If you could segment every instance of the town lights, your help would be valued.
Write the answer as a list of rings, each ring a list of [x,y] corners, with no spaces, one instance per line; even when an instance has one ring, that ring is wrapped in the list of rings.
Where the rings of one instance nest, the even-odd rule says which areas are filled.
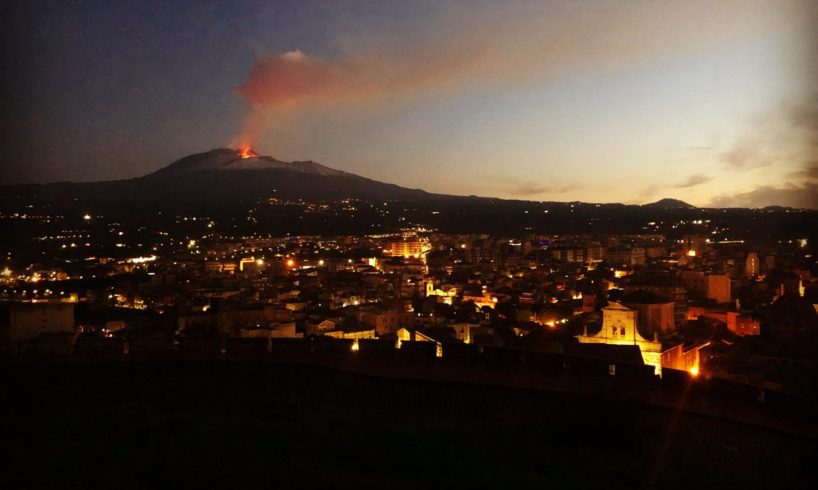
[[[689,369],[689,372],[692,377],[697,377],[699,374],[699,370],[698,366],[693,366],[693,367]]]
[[[355,338],[351,346],[351,350],[352,352],[356,352],[360,350],[359,340]]]
[[[293,267],[295,265],[295,261],[292,259],[288,259],[286,262],[287,267]]]
[[[256,261],[256,265],[260,267],[261,266],[264,264],[264,260],[262,259],[257,259]]]

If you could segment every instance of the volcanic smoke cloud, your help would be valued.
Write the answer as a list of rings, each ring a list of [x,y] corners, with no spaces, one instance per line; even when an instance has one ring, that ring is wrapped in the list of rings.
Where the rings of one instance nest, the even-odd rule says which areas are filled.
[[[688,0],[665,3],[660,10],[649,4],[633,4],[626,9],[597,7],[592,10],[545,16],[534,7],[516,10],[512,14],[498,10],[460,10],[445,16],[422,32],[403,37],[390,34],[368,37],[341,56],[331,61],[313,57],[296,50],[260,59],[252,68],[246,81],[235,89],[248,105],[248,116],[238,142],[241,147],[248,147],[261,136],[273,119],[305,111],[377,106],[396,107],[420,98],[477,88],[499,86],[512,88],[570,73],[587,72],[595,74],[624,69],[652,59],[694,52],[757,33],[766,27],[764,16],[752,15],[754,9],[736,8],[733,1]],[[736,21],[726,25],[718,19],[732,18]],[[791,8],[800,0],[792,0]]]
[[[422,60],[406,59],[401,63],[394,62],[377,57],[343,59],[339,61],[331,62],[308,56],[297,50],[259,60],[252,69],[246,82],[236,88],[251,110],[240,140],[242,147],[251,145],[263,132],[271,118],[309,109],[333,107],[352,107],[374,103],[385,98],[391,98],[392,104],[399,104],[398,97],[405,99],[413,94],[428,93],[434,89],[441,90],[450,82],[458,82],[459,78],[451,66],[447,68],[443,59],[426,58]]]

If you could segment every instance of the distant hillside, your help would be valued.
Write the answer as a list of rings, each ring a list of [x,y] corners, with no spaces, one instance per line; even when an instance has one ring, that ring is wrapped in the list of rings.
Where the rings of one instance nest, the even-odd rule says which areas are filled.
[[[90,213],[137,225],[177,226],[180,217],[191,216],[207,217],[217,223],[221,233],[264,234],[368,234],[417,227],[455,233],[489,233],[499,235],[539,234],[544,237],[560,233],[656,233],[674,237],[705,232],[701,227],[690,223],[692,219],[709,219],[731,239],[749,237],[769,240],[798,233],[797,237],[812,236],[804,230],[818,230],[818,213],[786,209],[761,212],[747,209],[701,209],[675,199],[665,199],[641,206],[612,203],[547,202],[436,194],[377,181],[343,171],[312,161],[287,162],[234,149],[220,148],[187,156],[153,173],[134,179],[100,182],[5,186],[0,188],[0,215],[62,216],[69,222]],[[24,232],[16,228],[7,232],[6,237],[18,232],[20,241],[43,231],[32,228]],[[50,226],[60,230],[72,225],[53,220]]]
[[[642,206],[647,207],[669,209],[696,209],[696,207],[685,202],[677,199],[668,198],[664,198],[652,203],[646,204]]]

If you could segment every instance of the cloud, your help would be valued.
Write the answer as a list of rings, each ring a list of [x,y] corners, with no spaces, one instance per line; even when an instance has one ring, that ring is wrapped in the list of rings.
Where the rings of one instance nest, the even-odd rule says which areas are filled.
[[[721,161],[724,165],[724,169],[730,171],[754,169],[780,163],[793,163],[812,159],[818,155],[818,92],[814,95],[802,96],[800,101],[785,103],[750,122],[749,126],[733,143],[728,149],[719,155]]]
[[[791,114],[791,122],[796,126],[803,127],[814,132],[818,132],[818,107],[806,107],[802,106],[800,107],[793,107]]]
[[[575,183],[567,183],[548,178],[542,178],[535,180],[526,180],[504,175],[487,175],[482,180],[489,183],[488,188],[491,192],[506,196],[527,197],[533,197],[551,194],[562,194],[582,188]]]
[[[798,179],[804,181],[818,181],[818,160],[812,161],[804,165],[804,168],[789,174],[790,178]]]
[[[801,184],[789,183],[782,187],[766,186],[759,186],[751,191],[728,195],[723,195],[716,198],[710,203],[711,207],[736,207],[757,208],[775,205],[799,208],[818,209],[818,182],[814,181]]]
[[[695,174],[690,176],[684,181],[679,183],[674,186],[676,188],[688,188],[697,186],[711,181],[714,177],[699,174]]]
[[[572,185],[539,185],[535,183],[521,183],[517,185],[510,187],[504,189],[504,192],[510,195],[519,196],[528,196],[548,194],[562,194],[575,189],[576,187]]]
[[[789,29],[794,40],[792,52],[787,54],[796,62],[796,67],[788,76],[793,79],[796,89],[786,100],[770,101],[778,104],[747,123],[747,128],[720,156],[726,170],[751,169],[781,162],[790,164],[815,160],[818,156],[818,64],[818,40],[814,27],[818,14],[818,2],[807,0],[791,4],[794,21]]]
[[[595,75],[629,68],[649,60],[707,48],[738,37],[755,36],[770,25],[764,6],[731,1],[682,0],[665,2],[660,9],[649,3],[602,4],[580,8],[568,3],[545,9],[536,3],[511,8],[460,6],[417,32],[406,34],[386,32],[346,42],[341,55],[326,59],[296,50],[258,59],[244,82],[235,88],[250,110],[239,140],[243,144],[250,144],[263,133],[272,120],[301,112],[332,109],[335,115],[340,109],[396,107],[421,98],[501,84],[505,87],[540,82],[573,73],[590,73]],[[718,19],[731,18],[727,24]]]
[[[759,140],[749,137],[745,137],[736,142],[733,148],[728,151],[721,154],[721,159],[729,170],[735,170],[756,168],[770,165],[772,161],[770,157]]]
[[[802,105],[791,107],[789,114],[789,120],[793,127],[805,131],[808,136],[808,140],[813,147],[818,146],[818,94],[816,94],[811,102]]]

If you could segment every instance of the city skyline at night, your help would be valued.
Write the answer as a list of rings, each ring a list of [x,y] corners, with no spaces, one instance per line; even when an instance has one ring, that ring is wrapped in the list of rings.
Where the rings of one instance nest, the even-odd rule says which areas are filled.
[[[12,0],[0,7],[4,83],[0,175],[0,408],[4,488],[365,488],[814,489],[818,480],[818,35],[817,0]]]

